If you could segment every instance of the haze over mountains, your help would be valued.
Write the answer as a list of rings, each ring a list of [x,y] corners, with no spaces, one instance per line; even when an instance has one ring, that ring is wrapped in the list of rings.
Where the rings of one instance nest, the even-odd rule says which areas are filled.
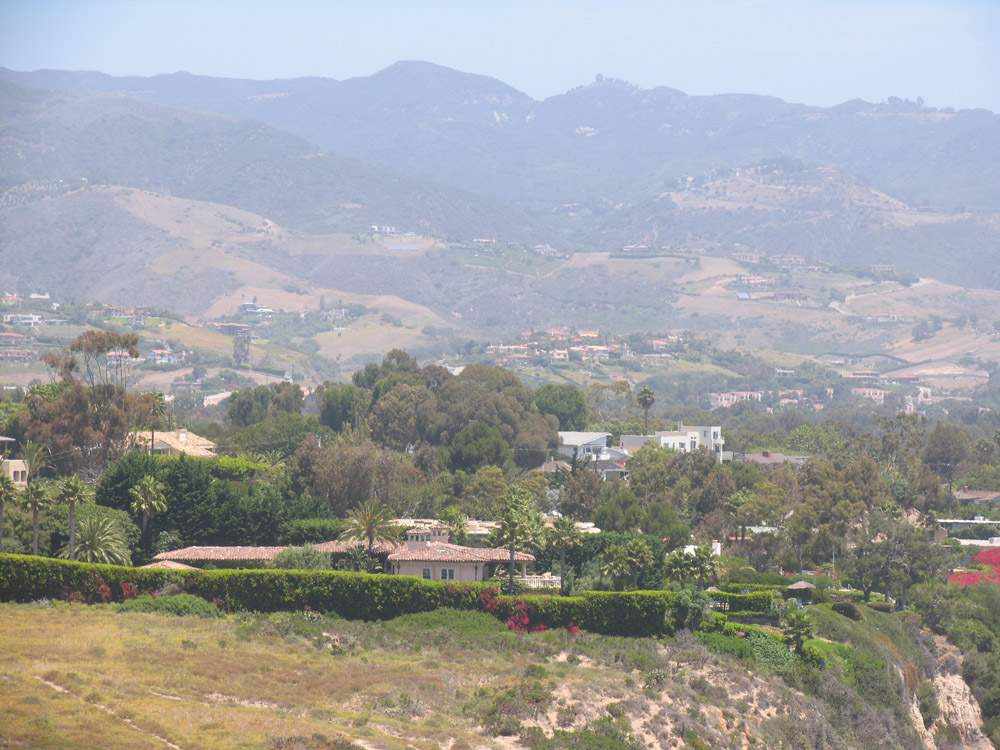
[[[0,173],[4,252],[14,257],[36,252],[56,261],[66,256],[66,234],[46,236],[45,210],[35,199],[81,183],[118,185],[239,207],[301,232],[363,231],[372,223],[454,240],[490,237],[527,244],[548,243],[563,251],[618,250],[624,245],[730,252],[735,243],[766,252],[791,252],[852,267],[891,262],[902,270],[973,286],[1000,287],[1000,116],[984,110],[943,111],[900,99],[874,105],[860,100],[825,109],[754,95],[690,96],[671,88],[641,89],[605,78],[539,102],[498,80],[422,62],[400,62],[370,76],[341,81],[319,78],[258,81],[175,74],[143,78],[63,71],[0,71]]]

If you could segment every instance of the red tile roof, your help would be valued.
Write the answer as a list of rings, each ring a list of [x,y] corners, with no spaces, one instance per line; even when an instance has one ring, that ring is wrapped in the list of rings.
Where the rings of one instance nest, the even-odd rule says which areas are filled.
[[[500,563],[509,561],[509,550],[501,548],[482,548],[468,547],[442,542],[409,542],[398,547],[396,551],[390,554],[387,559],[391,562],[408,561],[431,562],[481,562]],[[534,556],[523,552],[516,552],[515,557],[516,562],[531,562],[535,560]]]
[[[195,567],[170,560],[159,560],[139,567],[142,568],[161,569],[178,570],[198,570]]]
[[[271,561],[286,547],[280,546],[261,547],[253,546],[190,546],[184,548],[160,553],[155,556],[153,560],[192,561]]]
[[[336,554],[345,554],[358,547],[366,548],[367,544],[363,541],[329,541],[310,545],[315,549],[321,552]],[[375,554],[387,554],[395,550],[400,545],[392,542],[377,542],[374,547]]]

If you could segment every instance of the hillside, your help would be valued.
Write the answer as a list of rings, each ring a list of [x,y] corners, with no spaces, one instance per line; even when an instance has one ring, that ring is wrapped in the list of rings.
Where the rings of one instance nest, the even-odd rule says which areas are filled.
[[[311,613],[233,616],[217,619],[114,612],[114,607],[56,604],[0,606],[0,641],[8,710],[0,737],[13,746],[66,744],[120,748],[143,746],[346,750],[350,748],[596,748],[630,750],[659,747],[918,747],[924,734],[928,748],[938,747],[914,708],[891,687],[912,695],[913,685],[903,688],[895,668],[913,682],[926,668],[921,649],[890,615],[855,624],[831,612],[822,617],[824,632],[847,641],[843,647],[825,640],[831,658],[848,659],[855,647],[874,654],[894,654],[899,663],[881,667],[859,660],[869,671],[852,676],[828,670],[816,685],[793,687],[795,675],[778,676],[781,668],[712,653],[687,633],[664,641],[552,632],[518,636],[489,615],[448,611],[403,616],[381,623],[352,622]],[[974,737],[977,727],[947,723],[961,718],[945,705],[938,737]]]
[[[372,75],[341,81],[318,78],[259,81],[213,78],[181,73],[143,78],[118,78],[95,73],[0,71],[0,77],[29,87],[117,92],[154,102],[252,118],[296,134],[324,148],[384,164],[408,174],[434,175],[446,182],[508,200],[543,206],[576,200],[598,207],[603,200],[617,201],[622,191],[720,167],[732,167],[778,157],[794,157],[813,163],[835,165],[910,203],[946,210],[1000,210],[1000,117],[987,111],[937,109],[898,99],[876,104],[858,100],[827,108],[788,103],[773,97],[738,94],[694,96],[666,87],[647,89],[605,78],[539,102],[499,81],[427,63],[400,62]]]
[[[670,88],[643,89],[605,78],[539,102],[495,79],[419,62],[401,62],[370,76],[341,81],[318,78],[263,81],[212,78],[181,73],[143,78],[117,78],[98,73],[0,71],[3,183],[8,186],[57,179],[123,185],[239,207],[300,231],[360,231],[373,223],[461,241],[485,236],[531,245],[548,242],[563,251],[612,250],[640,242],[673,249],[707,247],[727,252],[736,242],[768,253],[791,253],[848,266],[893,263],[903,271],[968,286],[1000,288],[997,248],[1000,242],[1000,118],[990,112],[937,110],[897,99],[879,105],[857,101],[826,109],[750,95],[691,96]]]
[[[327,153],[297,137],[254,122],[160,106],[118,94],[37,93],[6,83],[0,85],[0,162],[3,187],[58,181],[121,185],[231,205],[261,214],[294,227],[314,231],[361,231],[376,223],[443,236],[477,236],[526,223],[522,213],[454,189],[441,188],[348,158]],[[5,196],[3,205],[16,200]]]

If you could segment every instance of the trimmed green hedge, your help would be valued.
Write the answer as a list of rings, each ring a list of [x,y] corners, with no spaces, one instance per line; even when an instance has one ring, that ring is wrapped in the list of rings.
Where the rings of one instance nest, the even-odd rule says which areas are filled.
[[[97,601],[107,598],[100,593],[101,584],[109,586],[112,599],[119,600],[122,582],[134,585],[140,594],[157,590],[169,583],[176,583],[187,593],[218,602],[230,610],[274,611],[310,609],[335,612],[350,619],[387,619],[402,614],[432,610],[441,607],[478,609],[481,586],[466,584],[446,584],[410,577],[334,571],[294,571],[271,569],[249,569],[182,571],[120,567],[21,555],[0,555],[0,600],[28,601],[44,598],[79,598],[85,601]]]
[[[723,611],[762,614],[766,614],[772,612],[777,591],[769,590],[755,591],[745,594],[720,591],[709,592],[709,596],[714,604]]]
[[[483,594],[491,589],[483,584],[457,584],[428,581],[416,577],[320,570],[311,571],[268,569],[175,571],[102,565],[23,555],[0,554],[0,601],[29,601],[45,598],[67,598],[93,602],[123,599],[122,584],[134,586],[136,594],[151,593],[172,582],[185,592],[217,603],[227,610],[273,611],[310,609],[335,612],[346,618],[372,620],[446,607],[467,610],[484,609],[505,620],[526,609],[531,626],[551,628],[575,625],[587,631],[613,635],[642,636],[672,633],[685,616],[675,594],[665,591],[589,592],[569,597],[540,595],[512,597]]]
[[[627,592],[586,592],[573,596],[528,595],[515,597],[498,596],[495,614],[506,620],[516,613],[519,601],[526,604],[531,627],[541,625],[549,629],[574,625],[591,632],[625,636],[647,636],[673,633],[681,615],[676,595],[666,591],[631,591]]]

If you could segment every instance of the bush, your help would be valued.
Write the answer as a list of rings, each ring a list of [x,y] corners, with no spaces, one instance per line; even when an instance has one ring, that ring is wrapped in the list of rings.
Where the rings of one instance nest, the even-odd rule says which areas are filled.
[[[299,547],[288,547],[276,555],[273,563],[275,568],[304,570],[315,569],[328,569],[332,567],[331,556],[318,550],[311,546],[307,545]]]
[[[345,521],[338,519],[314,518],[290,520],[281,526],[278,544],[298,545],[320,543],[338,539],[345,526]]]
[[[894,611],[893,607],[890,603],[883,601],[872,601],[867,603],[867,606],[874,610],[886,613],[890,613]]]
[[[719,632],[698,631],[695,635],[709,650],[719,653],[728,654],[741,658],[748,659],[753,658],[753,650],[747,640]]]
[[[832,604],[832,610],[852,620],[857,621],[861,619],[861,611],[853,602],[847,601],[837,601]]]
[[[734,613],[738,612],[758,614],[767,614],[772,612],[774,608],[775,591],[770,589],[744,593],[734,593],[723,591],[715,591],[709,592],[712,602],[721,610]]]
[[[159,596],[144,595],[129,599],[118,605],[118,611],[123,612],[135,612],[158,613],[182,616],[217,617],[221,614],[215,604],[199,597],[188,594]]]

